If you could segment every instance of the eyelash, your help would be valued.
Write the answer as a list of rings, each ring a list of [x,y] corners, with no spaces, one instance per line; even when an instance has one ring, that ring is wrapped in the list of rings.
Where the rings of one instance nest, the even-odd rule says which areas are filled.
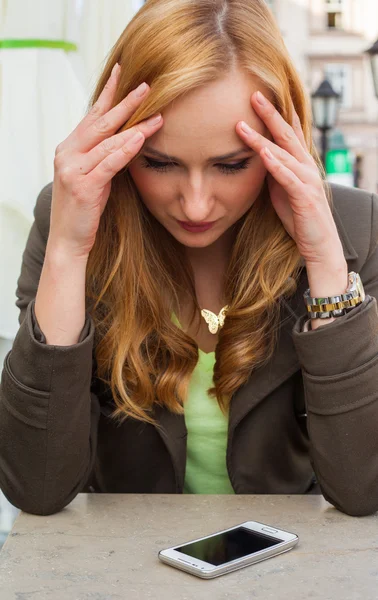
[[[234,174],[242,170],[247,168],[249,163],[251,159],[247,158],[240,162],[232,165],[230,164],[223,164],[219,163],[218,167],[221,172],[225,174]],[[150,168],[159,172],[166,172],[170,166],[175,166],[175,163],[162,162],[156,161],[150,158],[144,157],[144,161],[142,165],[145,168]]]

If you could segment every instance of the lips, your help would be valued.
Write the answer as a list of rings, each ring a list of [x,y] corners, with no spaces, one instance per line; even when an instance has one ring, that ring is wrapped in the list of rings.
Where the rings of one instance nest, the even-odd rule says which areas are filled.
[[[180,221],[178,222],[189,227],[203,227],[208,226],[213,224],[215,222],[200,222],[202,223],[185,222]]]
[[[201,232],[205,231],[209,229],[214,225],[215,221],[213,222],[203,223],[199,225],[194,225],[190,223],[186,222],[177,221],[181,226],[183,228],[188,231],[195,233],[196,232]]]

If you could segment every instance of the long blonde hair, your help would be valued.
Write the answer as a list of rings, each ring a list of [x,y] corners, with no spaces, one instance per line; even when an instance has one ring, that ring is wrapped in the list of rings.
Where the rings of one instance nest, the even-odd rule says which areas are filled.
[[[173,323],[171,313],[179,310],[178,291],[187,294],[193,305],[192,321],[200,310],[196,296],[193,273],[180,244],[147,210],[126,167],[113,178],[110,196],[88,261],[86,287],[88,307],[96,326],[95,349],[97,377],[111,389],[115,405],[112,417],[121,421],[129,417],[156,425],[153,409],[158,405],[176,414],[183,414],[191,375],[198,361],[198,347],[196,341]],[[148,0],[130,22],[111,51],[90,102],[90,106],[96,102],[116,61],[122,68],[114,105],[145,80],[151,89],[146,99],[122,129],[127,129],[165,108],[184,93],[223,77],[235,64],[258,78],[271,91],[275,106],[286,121],[292,123],[291,100],[299,116],[308,148],[315,159],[324,178],[320,160],[312,141],[310,105],[302,84],[290,58],[272,14],[263,0]],[[222,413],[227,414],[232,396],[239,387],[246,383],[252,371],[269,361],[274,351],[281,317],[281,299],[296,292],[302,260],[295,243],[284,228],[269,200],[266,182],[259,196],[239,224],[226,275],[224,297],[230,307],[216,347],[213,386],[207,392],[218,401]]]

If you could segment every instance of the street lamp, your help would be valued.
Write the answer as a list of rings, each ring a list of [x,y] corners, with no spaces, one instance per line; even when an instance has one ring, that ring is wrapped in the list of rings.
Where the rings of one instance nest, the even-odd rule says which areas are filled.
[[[373,78],[373,81],[375,90],[375,94],[378,99],[378,40],[377,40],[372,47],[364,51],[370,55],[370,60]]]
[[[328,141],[327,138],[328,131],[333,128],[336,123],[340,94],[334,91],[329,81],[325,79],[311,96],[312,100],[312,109],[315,126],[321,131],[321,157],[324,167],[326,167],[326,158]]]

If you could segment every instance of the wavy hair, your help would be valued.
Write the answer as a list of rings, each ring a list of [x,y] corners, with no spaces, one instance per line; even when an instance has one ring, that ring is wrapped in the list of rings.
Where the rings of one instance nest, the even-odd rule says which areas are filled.
[[[181,245],[147,210],[126,167],[112,179],[110,194],[87,265],[86,290],[88,309],[95,323],[95,352],[97,377],[112,389],[115,407],[111,416],[120,422],[129,417],[158,426],[153,414],[157,405],[177,414],[183,414],[191,375],[198,361],[198,346],[194,339],[172,321],[172,312],[180,314],[179,293],[187,295],[193,307],[191,324],[200,312],[195,289],[193,272]],[[152,90],[121,130],[129,128],[158,112],[187,92],[223,77],[236,65],[256,77],[270,90],[274,105],[287,122],[292,122],[291,101],[298,113],[308,149],[316,161],[326,186],[324,171],[312,140],[310,103],[272,15],[263,0],[148,0],[128,24],[106,59],[106,64],[93,93],[89,107],[96,102],[116,62],[121,64],[121,72],[113,106],[145,80]],[[252,372],[271,359],[277,341],[281,317],[282,298],[295,292],[303,263],[295,242],[288,234],[269,200],[266,181],[258,198],[237,225],[235,238],[225,279],[224,299],[230,307],[215,350],[214,384],[207,393],[216,399],[223,413],[227,415],[232,396],[239,387],[246,383]],[[326,187],[328,202],[332,204],[331,195]]]

